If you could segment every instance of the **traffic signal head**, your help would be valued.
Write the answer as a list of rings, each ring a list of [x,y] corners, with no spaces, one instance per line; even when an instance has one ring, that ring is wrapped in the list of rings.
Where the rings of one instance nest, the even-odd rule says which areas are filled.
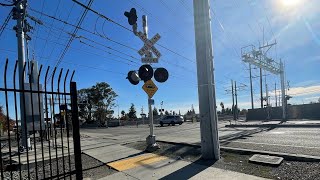
[[[136,71],[129,71],[128,74],[127,78],[131,84],[135,85],[139,84],[140,79]]]
[[[140,80],[146,81],[150,80],[153,76],[153,69],[150,65],[146,64],[144,65],[142,65],[139,69],[139,77],[142,79]]]
[[[165,82],[165,80],[166,82],[169,76],[168,71],[164,68],[157,68],[155,71],[154,76],[155,80],[161,83]]]
[[[135,10],[135,8],[131,8],[130,12],[127,12],[127,11],[123,14],[128,18],[128,22],[131,26],[132,25],[136,24],[137,20],[136,8]]]

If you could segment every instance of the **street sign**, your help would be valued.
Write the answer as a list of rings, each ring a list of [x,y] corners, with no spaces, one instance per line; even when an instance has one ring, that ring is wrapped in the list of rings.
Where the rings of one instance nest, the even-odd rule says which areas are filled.
[[[149,98],[152,98],[155,93],[157,92],[158,88],[153,82],[152,80],[147,80],[149,81],[146,81],[142,88],[143,88],[144,91],[148,94]]]
[[[149,99],[148,102],[150,105],[154,105],[154,99]]]
[[[158,63],[158,58],[147,57],[145,58],[141,58],[143,64],[144,63]]]
[[[144,56],[142,55],[147,55],[148,51],[151,50],[155,55],[155,56],[159,58],[161,55],[161,54],[154,46],[154,45],[161,37],[158,33],[153,37],[149,40],[142,32],[138,32],[137,35],[144,43],[144,46],[138,51],[139,55]]]

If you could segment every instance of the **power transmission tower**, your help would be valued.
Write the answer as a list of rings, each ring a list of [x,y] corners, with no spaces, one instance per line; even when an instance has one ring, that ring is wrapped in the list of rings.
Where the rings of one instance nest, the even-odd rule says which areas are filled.
[[[282,63],[281,58],[279,63],[277,62],[273,59],[266,56],[266,54],[271,47],[277,44],[275,42],[271,44],[266,43],[268,44],[262,46],[261,45],[257,51],[253,45],[252,45],[244,47],[241,49],[242,59],[243,61],[254,65],[260,68],[261,68],[260,72],[260,76],[261,76],[260,80],[261,82],[262,74],[262,68],[263,69],[270,72],[274,74],[280,75],[281,86],[282,112],[282,119],[286,121],[286,104],[285,83],[285,74],[283,62]],[[249,51],[244,48],[249,48],[247,47],[252,47]],[[267,48],[267,50],[266,51],[263,49]]]

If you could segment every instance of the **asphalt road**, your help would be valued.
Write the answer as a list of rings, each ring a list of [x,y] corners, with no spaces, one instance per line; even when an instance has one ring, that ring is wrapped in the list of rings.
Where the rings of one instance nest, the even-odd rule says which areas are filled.
[[[230,122],[228,121],[223,121],[218,124],[220,141],[221,146],[233,147],[258,150],[271,151],[285,153],[311,155],[316,156],[320,156],[320,128],[277,128],[269,130],[268,129],[248,128],[225,128],[224,126]],[[149,134],[149,127],[146,125],[139,125],[138,129],[136,126],[124,127],[103,128],[97,129],[81,129],[81,134],[90,136],[93,141],[101,142],[109,144],[119,144],[127,142],[144,141]],[[160,127],[156,126],[154,131],[157,139],[158,140],[194,144],[200,144],[200,123],[185,123],[181,125]]]

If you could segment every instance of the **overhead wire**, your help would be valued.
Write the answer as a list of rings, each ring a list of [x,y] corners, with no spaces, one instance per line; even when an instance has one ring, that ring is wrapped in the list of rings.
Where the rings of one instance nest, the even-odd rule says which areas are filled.
[[[6,28],[6,26],[7,26],[9,22],[13,12],[12,13],[12,9],[7,16],[3,24],[0,29],[0,38],[2,34]]]
[[[91,34],[96,35],[96,36],[107,40],[122,46],[132,50],[136,52],[139,50],[132,47],[119,42],[114,40],[110,38],[97,33],[98,32],[93,32],[86,29],[80,27],[79,29],[80,29]],[[71,26],[76,27],[76,26],[65,21],[52,16],[48,15],[44,13],[41,13],[45,16],[49,18],[54,19],[58,21]],[[162,60],[165,62],[169,64],[175,65],[175,66],[183,69],[187,69],[186,68],[182,66],[175,63],[169,62],[170,61]],[[165,47],[160,45],[161,47],[166,49],[179,56],[182,56],[183,58],[183,55],[181,55]],[[60,28],[56,28],[54,27],[52,28],[58,29],[69,35],[73,35],[71,33],[64,30]],[[40,13],[39,11],[32,9],[30,10],[36,13]],[[191,70],[190,70],[191,72],[193,71]],[[83,35],[82,37],[84,37]]]
[[[79,28],[79,29],[86,32],[101,38],[103,38],[107,40],[122,46],[132,50],[135,51],[137,51],[137,49],[131,47],[125,44],[121,43],[118,41],[112,39],[106,36],[102,36],[101,34],[97,34],[96,32],[93,32],[87,29],[80,27]],[[68,25],[73,27],[77,27],[77,26],[55,17],[44,13],[42,13],[34,9],[29,9],[32,11],[36,13],[41,14],[47,17],[55,20]]]
[[[68,42],[65,47],[65,48],[62,52],[62,54],[61,54],[59,59],[57,61],[55,65],[55,67],[58,67],[62,59],[63,59],[71,45],[72,41],[74,40],[74,36],[71,36]],[[88,9],[85,9],[81,16],[80,20],[78,21],[77,25],[72,34],[75,35],[76,35],[79,29],[79,28],[84,20],[84,19],[88,12]],[[90,0],[88,4],[88,7],[92,7],[91,6],[94,0]]]
[[[9,4],[1,3],[0,1],[0,5],[3,6],[14,6],[15,4],[16,3]]]
[[[102,14],[98,12],[76,0],[71,0],[74,2],[86,9],[89,10],[95,14],[99,16],[116,25],[128,31],[133,32],[132,30],[126,27]],[[181,54],[174,51],[168,48],[163,45],[159,44],[161,43],[155,43],[159,46],[169,51],[170,52],[174,53],[174,54],[184,58],[185,59],[191,62],[195,63],[195,60],[193,60],[182,55]]]
[[[35,23],[34,29],[36,29],[33,31],[36,31],[36,36],[38,36],[39,32],[37,27],[38,25],[38,23]],[[36,38],[31,42],[35,42],[33,44],[33,49],[35,49],[37,42],[37,38]],[[42,1],[41,13],[44,11],[45,1]],[[40,18],[39,16],[40,22],[42,19],[42,14],[40,14]],[[35,32],[32,33],[35,34]],[[30,7],[29,8],[30,10]]]
[[[43,55],[47,46],[47,44],[51,34],[51,28],[49,30],[49,34],[48,32],[47,37],[45,43],[42,47],[41,54],[40,56],[44,56]],[[58,4],[55,10],[54,16],[56,16],[57,13],[61,2],[61,0],[59,0],[58,3]],[[52,27],[54,23],[53,19],[50,25],[50,28],[51,26]]]
[[[72,7],[70,9],[66,19],[68,21],[70,17],[70,16],[75,4],[72,4]],[[52,50],[50,54],[49,53],[49,57],[51,57],[54,50],[54,48],[52,48]],[[62,31],[61,31],[58,38],[58,41],[61,39]],[[66,24],[63,24],[62,30],[64,30],[66,26]]]

